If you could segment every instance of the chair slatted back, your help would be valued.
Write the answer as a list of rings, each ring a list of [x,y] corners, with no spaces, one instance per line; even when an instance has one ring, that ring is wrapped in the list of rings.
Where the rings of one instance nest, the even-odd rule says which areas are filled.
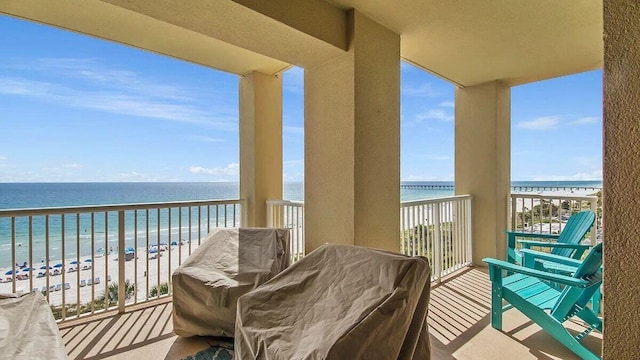
[[[579,244],[594,224],[596,216],[594,212],[590,210],[586,210],[575,214],[570,217],[561,232],[557,241],[558,243],[575,244]],[[552,254],[566,257],[570,257],[574,250],[566,248],[565,249],[559,248],[554,248],[551,252]]]

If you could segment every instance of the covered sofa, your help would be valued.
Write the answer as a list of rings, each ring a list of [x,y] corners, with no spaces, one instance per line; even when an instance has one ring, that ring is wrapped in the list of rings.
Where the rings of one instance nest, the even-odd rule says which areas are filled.
[[[235,359],[256,359],[430,359],[430,346],[426,320],[430,290],[430,267],[427,259],[422,257],[410,257],[393,253],[353,246],[327,244],[315,250],[267,283],[239,298],[235,334]]]
[[[0,359],[32,360],[33,359],[52,360],[67,359],[66,349],[49,304],[40,292],[34,292],[22,295],[18,294],[0,294]]]
[[[237,298],[262,284],[289,266],[290,262],[289,241],[289,229],[253,228],[223,228],[213,230],[206,239],[185,261],[172,275],[173,291],[173,321],[175,333],[181,336],[221,336],[232,337],[234,332]]]

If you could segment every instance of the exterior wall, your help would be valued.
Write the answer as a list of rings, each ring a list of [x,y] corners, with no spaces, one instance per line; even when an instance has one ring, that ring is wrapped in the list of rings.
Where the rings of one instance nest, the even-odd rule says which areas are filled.
[[[636,359],[640,350],[640,311],[640,299],[637,280],[640,273],[640,207],[640,140],[640,4],[636,0],[604,1],[604,35],[605,43],[603,140],[604,144],[603,225],[605,232],[604,261],[604,332],[603,359]]]
[[[243,213],[243,226],[266,226],[266,200],[273,199],[282,199],[282,190],[283,186],[282,173],[282,82],[280,75],[275,76],[254,72],[240,78],[240,108],[239,112],[240,122],[240,198],[245,200],[245,209]]]
[[[455,96],[455,194],[471,194],[473,198],[472,225],[473,247],[473,263],[481,266],[483,257],[505,258],[506,240],[504,232],[507,228],[510,187],[510,88],[496,81],[476,86],[456,89]]]
[[[374,22],[358,12],[353,10],[350,15],[351,38],[349,51],[317,66],[305,69],[305,236],[308,252],[327,242],[367,246],[395,251],[399,251],[400,157],[399,89],[400,85],[400,39],[398,35]]]

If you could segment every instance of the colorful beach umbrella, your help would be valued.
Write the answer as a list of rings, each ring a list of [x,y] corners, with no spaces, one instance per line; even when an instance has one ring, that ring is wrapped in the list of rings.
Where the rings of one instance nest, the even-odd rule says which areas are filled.
[[[39,268],[42,269],[52,269],[52,267],[44,265],[43,265]]]
[[[71,265],[75,265],[78,264],[78,261],[74,260],[70,262]]]
[[[7,270],[9,271],[5,272],[5,275],[9,275],[13,274],[13,270]]]
[[[58,263],[53,266],[55,268],[62,268],[63,266],[63,264],[62,263]]]
[[[88,258],[89,259],[85,259],[84,262],[92,262],[92,259]]]

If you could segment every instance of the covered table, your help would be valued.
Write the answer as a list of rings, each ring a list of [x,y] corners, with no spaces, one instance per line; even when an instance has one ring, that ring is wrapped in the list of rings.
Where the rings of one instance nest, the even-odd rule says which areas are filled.
[[[262,284],[289,266],[290,262],[289,241],[289,229],[253,228],[223,228],[212,231],[203,242],[172,275],[173,289],[173,321],[175,333],[181,336],[223,336],[232,337],[234,332],[237,298]]]
[[[402,359],[430,359],[430,347],[426,320],[430,290],[430,270],[428,260],[422,257],[412,257],[376,250],[353,246],[327,244],[317,249],[268,282],[238,299],[238,311],[235,334],[235,353],[236,359]]]
[[[0,359],[39,359],[48,360],[67,359],[66,350],[49,305],[41,293],[37,292],[21,296],[10,294],[0,294]]]

